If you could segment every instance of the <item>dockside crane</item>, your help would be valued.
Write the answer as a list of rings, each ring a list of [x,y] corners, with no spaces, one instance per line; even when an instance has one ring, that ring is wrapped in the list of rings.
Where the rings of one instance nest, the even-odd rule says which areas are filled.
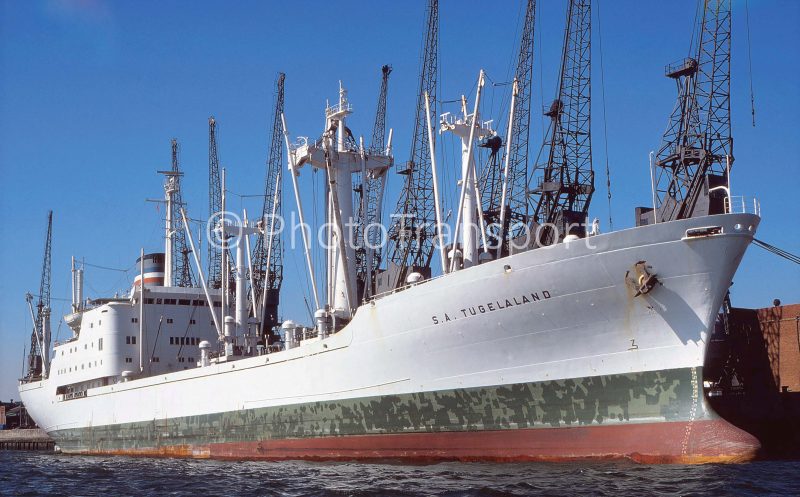
[[[567,19],[560,71],[558,92],[556,98],[544,114],[552,119],[545,145],[547,161],[543,166],[543,172],[532,191],[536,198],[531,229],[536,236],[535,242],[539,247],[556,243],[568,235],[585,236],[587,215],[594,189],[594,173],[592,163],[590,110],[591,106],[591,0],[569,0],[567,12]]]
[[[180,221],[181,217],[180,212],[185,205],[182,199],[181,182],[182,173],[179,166],[179,145],[177,139],[173,138],[171,142],[172,152],[172,162],[170,180],[172,191],[172,200],[171,207],[173,212],[170,218],[174,224],[171,228],[173,237],[172,266],[173,286],[186,287],[194,286],[194,281],[191,265],[189,258],[191,252],[187,244],[186,235]]]
[[[697,36],[692,45],[696,51],[684,59],[666,67],[666,76],[676,81],[678,97],[662,140],[662,144],[655,156],[654,173],[654,209],[641,209],[636,224],[668,221],[725,212],[725,200],[729,194],[729,172],[734,160],[730,115],[731,6],[730,0],[702,0],[702,11],[696,31]]]
[[[385,151],[386,146],[385,142],[386,126],[386,111],[388,92],[388,80],[393,68],[389,65],[385,65],[381,67],[382,77],[372,134],[370,144],[370,151],[375,150],[379,152]]]
[[[374,293],[373,281],[366,281],[369,274],[376,274],[381,262],[381,249],[372,247],[379,247],[381,232],[375,229],[367,229],[381,224],[381,216],[382,198],[387,171],[369,171],[366,176],[361,178],[358,220],[359,231],[357,233],[356,266],[360,298]],[[386,153],[388,146],[385,142],[386,134],[386,108],[388,92],[388,81],[392,68],[389,64],[381,67],[382,76],[373,129],[371,139],[367,153]],[[371,270],[367,271],[367,264],[371,264]]]
[[[387,268],[377,275],[377,292],[388,291],[405,284],[407,276],[417,271],[424,276],[430,276],[430,265],[433,254],[436,234],[436,220],[433,193],[433,181],[430,164],[430,153],[426,125],[425,93],[429,95],[432,116],[436,114],[439,16],[437,0],[429,0],[427,4],[426,26],[420,75],[420,83],[416,107],[410,159],[398,172],[406,177],[395,212],[395,217],[388,231]]]
[[[504,163],[492,161],[486,169],[486,173],[482,183],[481,199],[483,203],[484,219],[488,226],[495,226],[499,229],[493,233],[495,240],[493,245],[498,247],[497,256],[507,254],[507,239],[519,236],[528,224],[530,207],[528,188],[528,160],[531,96],[533,81],[534,39],[536,0],[528,0],[520,42],[517,64],[512,85],[513,101],[512,117],[506,145],[507,151]],[[501,144],[500,139],[480,145],[489,148],[493,151],[492,157],[497,157],[496,150]],[[502,188],[504,174],[506,178],[506,192]],[[505,215],[501,215],[501,208],[505,210]]]
[[[48,211],[47,228],[38,299],[35,310],[32,303],[34,297],[30,294],[26,295],[33,324],[25,381],[38,381],[48,376],[49,358],[51,335],[50,317],[51,311],[51,256],[52,234],[52,211]]]
[[[253,315],[260,319],[262,330],[262,337],[270,344],[276,339],[273,330],[279,323],[278,313],[280,290],[283,278],[283,247],[281,238],[273,221],[282,214],[282,196],[283,146],[284,138],[282,128],[281,117],[284,111],[284,91],[285,73],[279,73],[276,78],[274,89],[274,110],[271,123],[270,136],[270,143],[266,167],[265,193],[261,218],[266,234],[257,238],[252,260],[253,289],[256,305]]]
[[[222,205],[222,201],[221,180],[216,137],[216,124],[215,117],[210,116],[209,121],[209,219],[217,219],[217,215],[221,215]],[[211,288],[221,288],[223,275],[222,266],[222,253],[219,244],[213,243],[209,239],[208,249],[208,283]],[[215,239],[213,234],[210,239]]]

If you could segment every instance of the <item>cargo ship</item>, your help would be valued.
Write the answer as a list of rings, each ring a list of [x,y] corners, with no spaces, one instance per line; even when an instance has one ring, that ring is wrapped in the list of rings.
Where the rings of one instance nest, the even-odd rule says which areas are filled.
[[[395,167],[392,140],[367,148],[346,125],[353,108],[341,83],[337,103],[324,108],[324,133],[317,140],[291,140],[280,99],[274,115],[273,150],[286,146],[286,161],[268,186],[264,210],[273,214],[252,222],[225,214],[225,175],[219,188],[222,211],[208,225],[220,244],[207,272],[201,263],[185,209],[178,199],[180,171],[166,171],[165,251],[139,255],[137,277],[127,297],[84,299],[82,268],[73,266],[73,309],[64,319],[73,332],[70,339],[49,348],[49,305],[41,301],[35,310],[29,371],[18,387],[28,411],[64,453],[236,459],[442,460],[551,461],[591,458],[629,458],[637,461],[691,463],[745,461],[757,455],[759,440],[716,415],[703,394],[703,368],[709,334],[739,264],[759,225],[759,203],[731,195],[729,180],[732,151],[714,135],[669,131],[651,166],[653,207],[636,209],[636,227],[603,233],[586,217],[594,185],[588,129],[587,35],[591,17],[589,0],[569,0],[559,95],[546,113],[552,120],[546,165],[537,186],[517,188],[520,145],[530,107],[527,51],[531,46],[535,2],[528,4],[503,153],[500,136],[479,113],[485,73],[480,72],[471,114],[464,96],[460,114],[441,114],[437,130],[460,139],[461,182],[453,238],[446,241],[437,178],[431,71],[432,50],[425,51],[412,160],[401,167],[406,181],[398,210],[404,223],[387,229],[390,246],[378,253],[365,226],[378,220],[388,171]],[[276,318],[277,294],[271,291],[278,234],[274,228],[284,166],[291,180],[297,214],[302,224],[301,173],[313,168],[325,174],[326,243],[322,292],[318,292],[308,233],[301,229],[314,310],[312,323]],[[667,75],[678,81],[680,104],[673,119],[685,123],[703,100],[681,92],[702,82],[707,45],[698,57],[668,68]],[[708,1],[702,21],[717,28],[729,20],[729,3]],[[438,4],[428,4],[426,48],[437,38]],[[430,192],[432,229],[419,229],[424,212],[414,200]],[[250,248],[251,239],[267,253],[267,271],[262,273]],[[179,232],[189,248],[177,247]]]

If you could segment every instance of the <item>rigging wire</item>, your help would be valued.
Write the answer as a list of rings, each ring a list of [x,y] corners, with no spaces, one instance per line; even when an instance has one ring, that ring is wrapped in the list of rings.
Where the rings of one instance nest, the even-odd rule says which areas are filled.
[[[189,320],[182,337],[181,336],[180,345],[175,357],[176,361],[178,361],[185,345],[189,345],[186,339],[187,336],[194,323],[195,313],[199,306],[193,306],[189,316]]]
[[[138,263],[135,263],[126,269],[113,268],[111,267],[94,264],[81,261],[81,264],[85,267],[90,267],[98,269],[122,273],[110,286],[108,291],[99,292],[87,281],[83,282],[89,289],[91,291],[98,295],[109,294],[115,288],[119,289],[119,285],[123,278],[126,280],[128,287],[131,283],[130,272],[137,267]],[[64,301],[69,299],[60,299]]]
[[[540,109],[544,109],[545,107],[543,83],[544,79],[542,43],[542,29],[538,29],[537,31],[539,42],[534,48],[534,56],[535,58],[537,48],[539,52],[538,63],[539,61],[539,70],[538,81],[540,82],[538,90],[540,97],[541,106]],[[543,112],[539,112],[541,121],[541,131],[542,129],[541,143],[544,143],[547,137],[545,130],[548,124],[545,116]],[[540,26],[543,26],[542,17],[542,9],[540,1],[536,6],[537,11],[536,14]],[[533,101],[533,87],[530,97]],[[527,187],[530,188],[530,183],[527,183]],[[529,129],[529,136],[530,134],[530,127]]]
[[[22,364],[21,368],[22,370],[20,378],[24,377],[27,359],[27,346],[24,340],[23,342],[23,347]],[[28,321],[29,313],[25,312],[24,315],[25,329],[33,330],[34,323]]]
[[[746,25],[747,37],[748,58],[749,72],[750,97],[751,103],[751,108],[752,126],[756,127],[755,114],[755,108],[753,84],[752,58],[751,49],[751,39],[749,17],[749,1],[745,0]]]
[[[135,264],[130,267],[126,269],[121,269],[98,265],[82,261],[82,265],[99,269],[113,271],[126,273],[130,271],[137,265]]]
[[[604,67],[602,41],[602,30],[600,12],[600,1],[596,2],[597,22],[598,46],[600,54],[600,68],[601,98],[603,113],[603,124],[604,146],[605,166],[607,193],[609,230],[613,232],[612,203],[612,196],[610,172],[608,153],[607,121],[604,76]]]
[[[296,257],[291,257],[297,274],[305,274],[303,281],[305,285],[301,289],[303,292],[303,299],[305,302],[308,309],[310,318],[313,324],[313,314],[308,306],[308,302],[307,295],[310,294],[309,285],[309,277],[307,269],[302,271],[299,268]]]
[[[72,302],[72,298],[64,298],[52,297],[51,295],[50,299],[53,300],[67,302]],[[30,293],[31,297],[41,298],[41,295],[37,294]]]
[[[481,109],[481,116],[489,116],[490,118],[494,116],[495,102],[495,93],[494,87],[497,86],[493,79],[489,75],[487,71],[485,74],[486,78],[491,84],[491,94],[489,106],[489,111],[487,115]],[[485,103],[482,101],[481,106],[485,108]]]
[[[512,48],[509,55],[509,61],[507,67],[506,80],[513,80],[516,74],[517,58],[518,54],[514,49],[520,46],[523,31],[522,27],[524,23],[525,17],[526,2],[519,2],[519,4],[514,39]]]
[[[772,253],[788,260],[797,264],[800,264],[800,256],[796,255],[772,245],[763,241],[753,238],[753,243],[758,246]]]
[[[690,43],[688,53],[688,57],[693,57],[693,51],[695,39],[697,35],[698,20],[701,10],[705,10],[705,4],[707,0],[698,0],[696,6],[695,16],[694,20],[692,24],[692,34],[690,38]]]
[[[61,328],[64,323],[64,309],[66,305],[62,303],[59,314],[62,316],[59,320],[55,335],[54,334],[53,342],[58,343],[60,336],[60,332]]]
[[[509,59],[506,72],[505,81],[499,82],[495,82],[490,78],[493,87],[511,86],[516,75],[519,53],[517,49],[521,43],[522,34],[526,11],[526,2],[520,2],[518,9],[517,20],[512,48],[509,52]],[[501,116],[508,114],[507,110],[510,104],[512,90],[502,92],[499,106],[497,113]],[[502,136],[506,136],[506,140],[510,139],[507,120],[500,117],[496,132]],[[505,147],[503,147],[503,154],[499,160],[503,161],[505,157]],[[492,98],[494,100],[494,89]],[[538,3],[535,8],[539,8]]]
[[[529,168],[528,177],[526,181],[529,186],[534,179],[534,176],[537,171],[547,165],[546,163],[540,164],[540,160],[545,148],[549,146],[549,143],[545,140],[540,147],[535,160],[533,164],[533,167]],[[552,126],[552,119],[544,130],[544,134],[546,137],[550,135],[550,133]]]

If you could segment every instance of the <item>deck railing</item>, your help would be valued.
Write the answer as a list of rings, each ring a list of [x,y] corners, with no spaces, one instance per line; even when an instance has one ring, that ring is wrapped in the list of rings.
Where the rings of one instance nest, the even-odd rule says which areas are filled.
[[[761,210],[760,203],[757,198],[744,196],[729,196],[725,198],[725,213],[749,213],[761,216]]]

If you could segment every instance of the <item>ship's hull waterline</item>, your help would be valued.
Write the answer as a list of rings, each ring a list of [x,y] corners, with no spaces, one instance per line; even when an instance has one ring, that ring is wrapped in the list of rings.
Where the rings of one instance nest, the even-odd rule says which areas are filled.
[[[759,441],[720,418],[706,404],[701,386],[705,339],[759,219],[749,214],[729,214],[658,224],[596,236],[551,248],[529,251],[452,274],[378,299],[360,308],[350,325],[324,340],[282,352],[89,389],[85,397],[62,401],[50,381],[20,385],[21,396],[35,419],[66,453],[151,455],[245,459],[371,459],[550,460],[621,457],[647,462],[716,462],[748,460],[756,454]],[[641,260],[657,275],[658,283],[649,293],[639,296],[625,278]],[[687,236],[687,229],[720,227],[700,236]]]
[[[64,452],[248,459],[357,459],[558,460],[599,457],[626,457],[645,462],[700,462],[742,460],[753,457],[755,439],[719,418],[706,416],[696,368],[524,384],[300,404],[116,425],[98,426],[53,432]]]

